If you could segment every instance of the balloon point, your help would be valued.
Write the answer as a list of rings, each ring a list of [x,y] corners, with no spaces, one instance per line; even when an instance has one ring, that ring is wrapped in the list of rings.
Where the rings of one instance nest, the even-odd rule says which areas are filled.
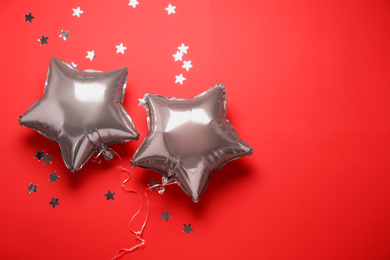
[[[199,201],[199,197],[198,195],[195,199],[194,197],[192,198],[193,202],[197,203]]]

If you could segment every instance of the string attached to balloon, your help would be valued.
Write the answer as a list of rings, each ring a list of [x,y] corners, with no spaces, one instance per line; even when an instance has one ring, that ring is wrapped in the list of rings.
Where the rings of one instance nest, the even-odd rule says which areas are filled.
[[[123,167],[121,168],[129,174],[128,178],[122,182],[122,188],[126,191],[130,192],[135,193],[139,196],[141,200],[141,204],[138,210],[132,217],[129,222],[129,230],[135,235],[139,242],[138,244],[130,248],[123,248],[118,251],[116,255],[112,260],[116,260],[124,255],[129,252],[131,252],[144,245],[145,245],[145,241],[142,237],[143,232],[147,223],[149,217],[150,207],[150,203],[148,197],[147,192],[155,188],[159,188],[158,192],[163,195],[166,186],[173,185],[175,184],[179,186],[181,184],[177,181],[173,182],[167,182],[166,179],[163,179],[162,184],[156,184],[145,189],[144,193],[146,200],[147,210],[146,214],[145,219],[140,229],[136,231],[131,228],[131,224],[134,219],[138,216],[141,211],[143,207],[144,201],[141,195],[138,191],[130,189],[125,186],[126,183],[131,180],[131,176],[130,171]]]

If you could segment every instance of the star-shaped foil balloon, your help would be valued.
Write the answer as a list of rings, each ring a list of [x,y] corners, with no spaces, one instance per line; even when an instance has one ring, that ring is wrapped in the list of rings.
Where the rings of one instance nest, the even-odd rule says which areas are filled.
[[[172,181],[178,181],[182,189],[196,202],[205,189],[211,173],[219,169],[227,162],[246,155],[251,155],[253,150],[247,143],[240,139],[233,127],[226,118],[226,95],[224,86],[219,84],[192,99],[170,98],[157,95],[146,94],[144,98],[144,104],[147,114],[149,132],[131,160],[131,165],[141,167],[159,172],[163,175],[163,184]]]
[[[64,61],[53,58],[50,63],[43,95],[39,100],[35,102],[19,120],[19,124],[32,128],[51,140],[57,142],[59,145],[64,162],[70,171],[74,172],[80,169],[95,152],[102,152],[105,159],[111,159],[115,154],[106,148],[106,146],[117,143],[138,139],[138,135],[132,121],[122,104],[123,102],[128,71],[124,68],[103,72],[92,70],[80,71]]]

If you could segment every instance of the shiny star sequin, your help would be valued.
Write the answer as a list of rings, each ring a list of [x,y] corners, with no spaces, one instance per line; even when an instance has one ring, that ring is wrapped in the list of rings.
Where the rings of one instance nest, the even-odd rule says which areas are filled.
[[[81,7],[77,7],[76,9],[74,9],[72,7],[73,13],[74,11],[73,16],[81,17],[79,16],[84,12],[79,8]]]
[[[137,6],[139,4],[137,0],[130,0],[129,4],[127,5],[134,7],[132,8],[136,8],[136,4]]]
[[[176,80],[175,79],[175,83],[180,83],[182,85],[184,80],[185,80],[187,79],[183,77],[183,74],[178,75],[180,76],[175,76]]]
[[[120,53],[124,54],[124,51],[128,48],[122,45],[124,44],[122,42],[120,45],[116,45],[117,50],[116,53]]]
[[[169,6],[166,8],[165,9],[168,13],[169,16],[171,13],[175,13],[175,10],[176,6],[172,6],[170,3]]]
[[[187,72],[190,68],[192,68],[193,67],[191,63],[191,60],[187,61],[183,61],[183,65],[182,68],[186,69]]]
[[[37,40],[40,42],[40,46],[42,46],[44,44],[48,44],[47,40],[48,40],[49,37],[45,37],[43,34],[40,39]]]
[[[33,158],[37,158],[39,162],[41,159],[42,159],[44,151],[43,150],[39,152],[39,151],[36,150],[36,156],[35,154]]]
[[[115,191],[113,194],[109,189],[107,194],[104,194],[105,197],[106,195],[106,201],[111,200],[109,199],[114,200]]]
[[[190,46],[185,46],[183,42],[182,45],[178,47],[179,51],[182,53],[183,53],[187,54],[187,50],[189,47]]]
[[[149,187],[152,187],[156,185],[156,184],[160,184],[157,182],[155,182],[152,178],[151,183],[147,184]],[[158,187],[153,187],[155,188],[151,188],[152,191],[154,189]]]
[[[26,188],[29,190],[29,194],[32,194],[33,192],[37,192],[37,186],[39,185],[33,185],[31,182],[29,187]]]
[[[31,24],[32,20],[32,19],[36,18],[32,16],[31,13],[31,11],[28,15],[24,14],[25,18],[24,22],[29,21]]]
[[[183,53],[179,51],[178,51],[173,55],[172,56],[174,57],[175,61],[179,61],[178,60],[182,61],[182,59]]]
[[[184,224],[184,229],[182,231],[187,233],[188,236],[192,230],[193,231],[195,230],[191,228],[191,223],[188,225]]]
[[[58,203],[59,198],[54,199],[52,196],[51,201],[52,202],[49,202],[50,206],[51,204],[54,210],[55,206],[61,205]]]
[[[70,37],[69,32],[69,30],[66,31],[62,30],[61,31],[62,33],[58,36],[61,37],[62,37],[65,42],[66,38]]]
[[[91,60],[92,61],[94,57],[97,57],[94,52],[94,50],[90,51],[87,51],[87,55],[86,58]]]
[[[45,154],[42,158],[44,161],[45,166],[48,162],[49,163],[52,164],[51,159],[54,157],[52,156],[48,156],[47,152],[46,155]]]
[[[162,213],[162,217],[159,219],[163,219],[167,222],[169,221],[167,220],[173,216],[170,216],[169,214],[169,210],[166,212],[160,212]]]
[[[56,174],[56,170],[53,174],[49,174],[49,177],[50,175],[49,181],[54,181],[52,182],[56,183],[56,181],[60,176]]]

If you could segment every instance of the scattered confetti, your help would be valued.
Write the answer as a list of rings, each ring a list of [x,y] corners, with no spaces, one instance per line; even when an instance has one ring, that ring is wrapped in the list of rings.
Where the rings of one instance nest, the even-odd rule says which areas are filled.
[[[25,18],[24,22],[29,21],[31,24],[32,20],[32,19],[36,18],[32,16],[31,13],[31,11],[28,15],[24,14]]]
[[[144,106],[145,104],[145,100],[143,99],[139,99],[138,98],[139,102],[138,106]]]
[[[187,79],[183,77],[183,74],[178,75],[180,76],[175,76],[176,80],[175,79],[175,83],[180,83],[182,85],[184,80],[185,80]]]
[[[166,8],[165,9],[168,13],[169,16],[171,13],[175,13],[175,10],[176,6],[172,6],[170,3],[169,6]]]
[[[117,50],[116,53],[120,53],[124,54],[124,52],[127,48],[128,47],[124,47],[122,42],[121,44],[116,46]]]
[[[72,67],[77,68],[79,66],[72,61],[71,64]]]
[[[97,57],[94,52],[94,49],[93,51],[89,52],[91,51],[87,51],[88,54],[87,54],[86,58],[88,58],[92,61],[94,57]]]
[[[69,32],[69,30],[66,31],[62,30],[60,31],[62,32],[60,36],[59,34],[59,37],[62,37],[64,41],[65,41],[67,37],[70,37]]]
[[[60,176],[56,174],[56,170],[53,174],[49,174],[50,176],[49,182],[50,181],[54,181],[52,182],[56,183],[56,181]]]
[[[175,59],[175,62],[179,60],[182,61],[182,59],[183,53],[179,51],[177,51],[176,54],[172,55]]]
[[[156,182],[152,179],[151,182],[152,183],[146,184],[150,187],[155,186],[155,185],[160,183]],[[152,188],[150,189],[152,190],[156,188],[156,187]]]
[[[51,159],[54,157],[52,156],[48,156],[47,152],[46,155],[41,158],[44,160],[44,164],[46,165],[48,163],[52,164]]]
[[[107,200],[105,201],[111,200],[109,199],[114,200],[115,191],[113,194],[109,189],[107,194],[104,194],[105,197],[106,195]]]
[[[75,16],[80,17],[80,16],[83,12],[84,11],[80,10],[80,7],[77,7],[77,9],[71,9],[74,11],[73,16]]]
[[[191,60],[187,61],[183,61],[183,66],[181,67],[186,69],[187,72],[191,67],[193,67],[191,64]]]
[[[41,46],[44,44],[48,44],[47,40],[48,40],[49,37],[44,37],[44,35],[42,35],[40,39],[37,40],[39,41]]]
[[[182,43],[183,44],[179,47],[178,48],[181,53],[183,53],[187,54],[187,50],[189,47],[190,46],[186,46]]]
[[[182,231],[187,233],[188,236],[192,230],[193,231],[195,230],[191,228],[191,223],[188,225],[184,224],[184,229]]]
[[[39,151],[36,150],[36,155],[32,158],[37,158],[39,162],[41,160],[43,156],[43,152],[45,152],[43,150],[39,152]]]
[[[37,186],[39,185],[33,185],[31,182],[29,187],[26,188],[29,190],[29,194],[32,194],[33,192],[37,192]]]
[[[140,4],[136,1],[138,0],[130,0],[129,4],[127,5],[134,7],[132,8],[136,8],[136,5]]]
[[[169,210],[166,212],[160,212],[162,213],[162,217],[159,219],[165,219],[167,223],[169,221],[167,220],[173,216],[170,216],[169,214]]]
[[[54,210],[55,206],[61,205],[58,203],[59,198],[54,199],[52,196],[51,200],[52,201],[48,203],[51,204]]]

